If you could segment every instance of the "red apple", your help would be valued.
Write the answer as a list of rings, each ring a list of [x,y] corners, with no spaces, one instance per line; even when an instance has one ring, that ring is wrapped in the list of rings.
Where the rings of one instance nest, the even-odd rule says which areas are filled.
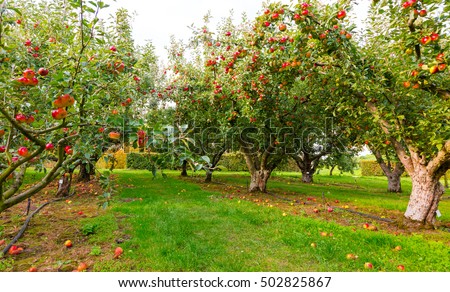
[[[6,152],[6,146],[2,145],[0,145],[0,153],[2,153]]]
[[[402,265],[398,265],[397,268],[399,271],[405,271],[405,267]]]
[[[364,264],[364,268],[369,269],[373,269],[373,264],[369,262],[367,262]]]
[[[320,211],[316,208],[314,208],[313,211],[315,213],[319,213]]]
[[[100,127],[98,130],[99,133],[103,133],[105,130],[105,128],[104,127]]]
[[[77,214],[81,216],[82,215],[84,214],[83,211],[79,211]]]
[[[432,33],[430,37],[432,41],[437,41],[439,38],[439,34],[435,33]]]
[[[435,66],[430,67],[429,72],[430,70],[430,74],[434,74],[438,72],[439,72],[439,67],[437,65],[433,65]]]
[[[330,213],[333,212],[333,208],[332,207],[328,207],[327,211]]]
[[[48,151],[50,151],[54,149],[54,145],[52,143],[48,143],[47,145],[46,143],[45,149]]]
[[[39,68],[38,73],[40,76],[47,76],[49,72],[47,69],[43,68]]]
[[[66,240],[64,243],[65,247],[67,248],[71,248],[73,245],[71,241],[72,240]]]
[[[427,10],[422,9],[422,10],[419,11],[419,15],[422,17],[425,17],[427,14]]]
[[[111,131],[108,135],[110,139],[116,140],[120,139],[120,135],[121,136],[119,132],[112,131],[112,133]]]
[[[0,138],[4,136],[5,132],[5,130],[4,129],[0,129]]]
[[[66,110],[63,108],[59,108],[57,109],[52,111],[52,117],[56,120],[60,120],[66,118],[68,114]]]
[[[36,267],[32,266],[34,267],[30,267],[28,271],[29,272],[37,272],[38,271]]]
[[[443,53],[439,53],[436,58],[436,60],[440,62],[444,62],[444,54]]]
[[[285,31],[287,27],[286,24],[283,23],[279,25],[279,30],[281,31]]]
[[[29,154],[28,148],[26,147],[20,147],[17,152],[18,152],[18,155],[24,157],[28,156]]]
[[[27,118],[26,123],[28,124],[32,124],[35,120],[34,116],[33,115],[29,115]]]
[[[64,150],[67,155],[71,155],[73,154],[73,150],[71,146],[67,145],[69,146],[66,146]]]
[[[302,15],[305,16],[309,15],[309,10],[306,9],[302,11]]]
[[[27,39],[24,44],[26,46],[31,46],[32,42],[31,44],[31,40]]]
[[[53,106],[57,108],[62,108],[66,107],[71,106],[75,103],[75,99],[71,96],[69,94],[65,94],[61,96],[60,96],[56,99],[53,102]]]
[[[423,45],[427,45],[430,41],[431,43],[431,38],[428,36],[423,37],[421,40],[420,40]]]
[[[337,17],[338,19],[342,19],[346,17],[346,11],[344,10],[342,10],[337,13]]]
[[[109,50],[113,52],[116,52],[117,50],[115,46],[110,46]]]
[[[279,18],[279,14],[277,13],[273,13],[271,17],[271,18],[275,20]]]
[[[230,33],[229,31],[224,34],[227,36],[231,36],[231,31]]]
[[[442,63],[438,65],[438,70],[441,72],[445,70],[446,68],[446,64],[444,63]]]
[[[33,79],[31,78],[35,77],[35,72],[31,69],[26,69],[23,73],[23,77],[27,78],[28,79]]]
[[[23,252],[23,248],[22,247],[18,247],[15,245],[11,246],[11,247],[8,252],[11,255],[17,255]]]
[[[17,19],[16,22],[19,26],[22,22],[21,19]]]
[[[115,250],[114,255],[114,259],[116,259],[120,257],[123,253],[123,249],[121,247],[117,247]]]
[[[80,266],[78,266],[76,271],[78,272],[82,272],[88,269],[88,265],[85,263],[83,262],[78,265]]]
[[[366,223],[364,223],[363,226],[364,229],[368,229],[370,226],[370,224]]]

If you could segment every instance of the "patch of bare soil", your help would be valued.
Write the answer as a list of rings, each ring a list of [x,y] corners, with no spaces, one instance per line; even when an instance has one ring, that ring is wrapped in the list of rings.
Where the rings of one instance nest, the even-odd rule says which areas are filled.
[[[30,223],[24,234],[15,245],[23,249],[22,253],[15,255],[6,254],[0,261],[0,271],[27,271],[31,268],[35,268],[39,271],[72,271],[86,268],[82,263],[87,265],[87,271],[91,270],[93,263],[100,260],[112,260],[114,253],[115,243],[105,243],[97,247],[97,251],[93,250],[92,245],[88,244],[86,234],[80,230],[80,220],[101,216],[105,211],[99,207],[99,197],[103,192],[96,178],[89,182],[75,183],[76,177],[71,188],[75,195],[65,200],[53,203],[45,207],[31,219]],[[18,233],[26,218],[27,202],[25,201],[7,210],[0,214],[0,251],[4,249]],[[31,199],[30,213],[46,202],[54,200],[58,182],[55,181]],[[118,241],[124,241],[125,235],[117,234]],[[66,247],[65,244],[69,239],[73,247]]]

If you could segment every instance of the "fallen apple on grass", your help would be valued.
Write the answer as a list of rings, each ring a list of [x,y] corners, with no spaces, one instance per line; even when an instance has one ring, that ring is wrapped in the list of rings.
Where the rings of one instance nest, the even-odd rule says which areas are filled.
[[[114,255],[114,259],[116,259],[120,257],[123,253],[123,249],[121,247],[117,247],[115,250]]]
[[[64,243],[65,247],[67,248],[71,248],[73,245],[71,241],[72,240],[66,240]]]
[[[364,268],[369,269],[373,269],[373,264],[369,262],[367,262],[364,264]]]

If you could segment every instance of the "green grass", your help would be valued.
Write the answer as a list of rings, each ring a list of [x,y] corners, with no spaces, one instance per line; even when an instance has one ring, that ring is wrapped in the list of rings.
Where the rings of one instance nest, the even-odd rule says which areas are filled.
[[[134,188],[124,188],[106,216],[83,220],[83,224],[96,223],[99,231],[89,237],[92,244],[100,244],[105,241],[111,241],[119,231],[128,234],[130,239],[123,243],[124,255],[121,260],[105,260],[95,264],[94,269],[98,271],[362,271],[365,262],[372,262],[376,271],[395,271],[398,264],[404,265],[407,271],[450,271],[450,248],[448,243],[427,240],[420,235],[398,236],[382,232],[374,232],[342,226],[330,222],[297,216],[282,216],[282,211],[276,208],[263,207],[247,201],[222,199],[220,193],[203,190],[199,185],[177,179],[172,172],[167,179],[153,179],[148,171],[116,171],[119,185],[134,185]],[[363,204],[377,203],[380,208],[394,208],[403,206],[408,195],[389,195],[382,192],[383,185],[377,180],[358,179],[356,188],[350,178],[335,177],[331,178],[320,177],[320,185],[306,186],[293,182],[298,179],[289,174],[277,174],[269,184],[270,188],[294,191],[317,195],[328,191],[333,198],[356,200]],[[245,185],[246,176],[222,173],[215,176],[220,180]],[[360,256],[357,260],[346,260],[348,252]],[[320,237],[320,231],[333,232],[333,237]],[[391,250],[398,245],[402,246],[402,250],[398,252]],[[313,242],[318,244],[316,248],[310,247]],[[445,203],[444,210],[449,210]]]

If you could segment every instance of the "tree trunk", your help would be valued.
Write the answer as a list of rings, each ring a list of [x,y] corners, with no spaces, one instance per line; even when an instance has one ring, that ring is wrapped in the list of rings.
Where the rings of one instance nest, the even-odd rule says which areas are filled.
[[[411,175],[412,183],[412,191],[407,209],[405,213],[406,218],[414,221],[434,225],[436,218],[436,212],[440,199],[443,194],[445,189],[438,179],[429,175],[425,168],[421,168]]]
[[[80,165],[80,171],[78,177],[78,182],[90,182],[91,180],[91,175],[95,174],[94,165],[91,163],[83,163],[81,164]],[[88,166],[89,164],[89,168]]]
[[[387,175],[388,183],[388,192],[395,193],[400,193],[402,192],[401,183],[401,174],[396,173],[392,173],[389,175]]]
[[[444,174],[444,178],[445,188],[449,189],[447,188],[449,188],[449,184],[447,176],[447,174]]]
[[[213,172],[211,170],[207,170],[206,173],[205,183],[209,183],[212,182],[212,178]]]
[[[254,171],[251,175],[251,179],[249,188],[249,192],[259,192],[257,191],[263,192],[267,192],[267,182],[270,177],[272,171],[268,170],[257,170],[259,171]]]
[[[302,182],[305,183],[313,183],[313,173],[312,173],[309,171],[303,171],[302,169]]]
[[[332,166],[329,173],[329,176],[332,176],[333,174],[333,172],[336,166]]]
[[[184,160],[182,166],[182,170],[181,175],[182,177],[186,177],[188,176],[187,171],[187,164],[188,164],[187,160]]]
[[[58,188],[57,192],[55,196],[58,197],[65,197],[69,195],[71,187],[72,178],[73,174],[73,170],[67,172],[63,175],[59,181]]]

